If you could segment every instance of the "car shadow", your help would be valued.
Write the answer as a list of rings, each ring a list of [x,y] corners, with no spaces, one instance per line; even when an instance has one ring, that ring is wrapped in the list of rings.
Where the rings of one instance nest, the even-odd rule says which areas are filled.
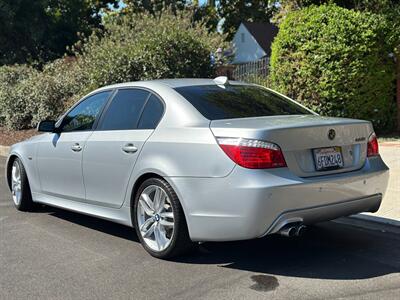
[[[46,213],[51,216],[73,223],[101,232],[121,238],[135,242],[139,242],[135,231],[130,227],[119,224],[109,221],[86,215],[65,210],[53,207],[43,206],[36,212],[41,212]]]
[[[307,232],[300,238],[288,238],[277,235],[268,236],[260,239],[234,242],[210,242],[201,244],[195,251],[187,255],[173,259],[174,262],[182,264],[214,264],[219,267],[247,271],[256,273],[304,278],[347,280],[367,279],[400,272],[400,261],[398,260],[400,248],[400,237],[393,234],[373,230],[369,230],[334,222],[326,222],[308,228]],[[132,228],[96,218],[54,208],[45,208],[50,215],[95,230],[135,242],[139,242],[135,232]]]
[[[357,228],[332,222],[327,222],[310,227],[302,237],[290,239],[276,235],[254,240],[224,243],[205,243],[199,248],[201,255],[197,256],[188,256],[176,260],[183,263],[198,264],[217,264],[222,267],[272,275],[308,278],[344,280],[367,279],[400,272],[400,261],[395,257],[399,257],[400,239],[396,238],[390,234]]]

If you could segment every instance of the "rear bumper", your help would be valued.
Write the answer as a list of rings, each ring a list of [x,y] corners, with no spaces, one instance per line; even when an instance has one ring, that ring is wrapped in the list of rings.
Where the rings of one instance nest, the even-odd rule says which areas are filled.
[[[290,222],[302,222],[308,224],[329,220],[356,213],[368,211],[375,212],[379,207],[383,196],[386,190],[389,176],[388,168],[379,156],[367,160],[363,168],[357,171],[339,174],[308,178],[302,178],[295,175],[286,168],[267,170],[252,170],[236,167],[228,176],[221,178],[203,178],[171,177],[167,178],[178,194],[185,212],[191,239],[195,241],[224,241],[249,239],[259,237],[277,232],[281,227]]]
[[[298,222],[302,223],[306,225],[338,218],[344,216],[346,216],[361,212],[375,212],[379,209],[382,199],[382,194],[376,194],[374,195],[346,201],[311,207],[295,210],[290,210],[283,213],[279,216],[263,235],[272,234],[277,232],[287,224]]]

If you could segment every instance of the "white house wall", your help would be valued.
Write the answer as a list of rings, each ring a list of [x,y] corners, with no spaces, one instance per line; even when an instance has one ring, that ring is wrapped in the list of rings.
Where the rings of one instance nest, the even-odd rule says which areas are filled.
[[[233,39],[233,46],[235,53],[235,57],[233,63],[243,63],[258,60],[266,55],[265,51],[261,48],[255,39],[243,24],[241,24],[238,29]],[[242,32],[244,35],[244,44],[242,41]]]

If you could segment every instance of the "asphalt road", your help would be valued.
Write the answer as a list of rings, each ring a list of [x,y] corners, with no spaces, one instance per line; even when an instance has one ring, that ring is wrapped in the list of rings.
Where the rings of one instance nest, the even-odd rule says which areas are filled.
[[[174,261],[163,261],[150,257],[141,247],[132,229],[105,221],[45,206],[35,213],[23,213],[15,210],[4,179],[4,158],[0,160],[0,299],[192,299],[196,298],[219,299],[320,299],[335,298],[368,299],[398,299],[400,292],[400,234],[391,233],[330,222],[313,227],[300,239],[292,239],[276,236],[255,240],[230,243],[204,243],[192,254]]]

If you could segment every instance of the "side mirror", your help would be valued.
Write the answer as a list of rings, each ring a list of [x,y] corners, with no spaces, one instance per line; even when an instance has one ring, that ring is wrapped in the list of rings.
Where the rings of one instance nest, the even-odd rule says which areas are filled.
[[[42,132],[54,132],[56,131],[56,127],[55,126],[56,122],[52,120],[46,120],[39,122],[39,123],[37,127],[37,131]]]

